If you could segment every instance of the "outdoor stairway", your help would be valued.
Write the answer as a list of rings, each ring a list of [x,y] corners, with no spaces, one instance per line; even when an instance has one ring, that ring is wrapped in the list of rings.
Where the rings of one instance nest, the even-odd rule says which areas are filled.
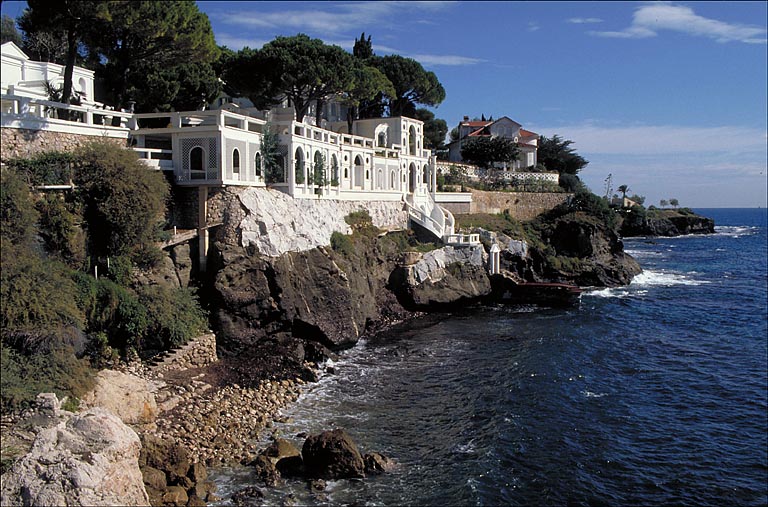
[[[455,234],[455,220],[451,212],[437,204],[428,192],[416,192],[406,195],[405,202],[410,220],[424,228],[446,244],[454,246],[479,244],[479,234]]]

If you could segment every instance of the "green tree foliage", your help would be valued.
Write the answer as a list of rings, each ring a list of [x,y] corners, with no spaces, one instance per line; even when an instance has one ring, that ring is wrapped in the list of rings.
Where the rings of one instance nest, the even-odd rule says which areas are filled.
[[[433,150],[445,149],[445,137],[448,131],[447,124],[445,120],[439,118],[435,118],[435,114],[427,109],[420,108],[415,111],[415,118],[424,122],[424,142],[425,148]]]
[[[352,133],[352,128],[354,121],[360,117],[360,109],[361,105],[370,103],[378,97],[393,97],[395,93],[394,87],[387,77],[379,70],[373,66],[367,65],[358,60],[355,63],[353,70],[353,85],[343,93],[341,102],[347,106],[347,113],[348,133]]]
[[[390,117],[402,116],[415,117],[416,105],[418,104],[434,107],[439,105],[445,98],[445,90],[434,73],[424,69],[420,63],[415,60],[397,55],[388,55],[374,60],[376,67],[383,72],[393,85],[395,90],[395,95],[387,101]],[[384,96],[381,100],[387,100]]]
[[[360,38],[355,40],[353,48],[353,55],[356,59],[363,60],[368,60],[374,57],[372,46],[371,36],[369,35],[367,40],[365,36],[365,32],[362,32]]]
[[[262,164],[265,174],[265,183],[270,184],[284,182],[284,175],[283,158],[280,152],[277,133],[273,129],[271,125],[267,124],[264,129],[260,148],[262,160]]]
[[[316,186],[315,193],[318,195],[322,195],[322,188],[328,184],[328,179],[326,171],[326,163],[325,156],[317,152],[315,156],[313,167],[310,173],[310,184],[314,184]]]
[[[662,199],[660,201],[660,206],[663,208],[667,207],[669,204],[668,200]]]
[[[588,164],[588,161],[576,153],[574,149],[569,147],[574,142],[569,140],[563,140],[559,135],[554,135],[551,139],[541,135],[539,142],[538,155],[538,161],[545,166],[548,170],[555,171],[561,174],[569,174],[576,175],[584,167]]]
[[[670,198],[672,199],[669,199],[669,204],[675,208],[679,207],[679,203],[678,199],[674,198]]]
[[[0,237],[4,249],[13,245],[27,243],[31,240],[34,233],[34,226],[38,219],[38,215],[30,195],[29,188],[19,174],[10,168],[3,167],[0,171]]]
[[[500,137],[480,137],[469,139],[462,145],[461,154],[463,159],[484,168],[488,168],[492,167],[497,163],[511,163],[516,159],[519,154],[519,150],[514,142],[508,139]]]
[[[97,14],[94,26],[96,33],[89,42],[90,49],[99,54],[103,63],[96,72],[109,84],[115,107],[124,107],[131,98],[137,102],[138,111],[152,111],[156,109],[199,107],[203,99],[211,100],[218,91],[215,73],[212,67],[220,55],[208,17],[201,12],[194,2],[161,0],[135,2],[120,0],[105,3],[107,7]]]
[[[629,187],[626,185],[620,185],[617,189],[618,191],[622,193],[622,198],[626,198],[626,195],[629,190]]]
[[[227,89],[235,95],[246,96],[258,107],[265,107],[279,102],[283,97],[287,97],[295,107],[297,121],[302,121],[312,103],[325,100],[330,97],[350,89],[354,82],[352,56],[341,48],[324,44],[320,39],[312,39],[303,34],[291,37],[279,37],[264,45],[261,50],[244,49],[238,52],[225,73],[224,79],[227,83]]]
[[[19,26],[28,35],[43,33],[50,34],[55,38],[63,39],[66,49],[64,62],[58,61],[64,65],[64,79],[62,93],[62,102],[69,104],[73,95],[73,89],[72,78],[75,64],[80,54],[81,45],[97,33],[95,29],[95,20],[106,12],[106,2],[101,2],[85,0],[64,0],[53,2],[46,0],[28,0],[28,6],[19,19]]]
[[[23,47],[23,40],[21,34],[16,27],[16,23],[14,19],[7,15],[2,15],[2,18],[0,26],[0,44],[3,44],[7,42],[14,42],[19,48]]]
[[[141,247],[150,245],[155,239],[154,235],[158,224],[163,221],[166,201],[169,194],[168,184],[159,172],[149,171],[134,152],[120,148],[106,142],[90,144],[77,151],[78,162],[75,179],[85,210],[91,253],[98,256],[112,256],[129,253],[141,253]]]

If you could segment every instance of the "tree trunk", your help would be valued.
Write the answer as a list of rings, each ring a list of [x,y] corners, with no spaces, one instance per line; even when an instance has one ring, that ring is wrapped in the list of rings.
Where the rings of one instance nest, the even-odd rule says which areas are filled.
[[[355,118],[355,113],[357,108],[354,106],[349,106],[347,110],[347,116],[348,134],[352,134],[354,120]]]
[[[322,111],[324,104],[325,103],[323,99],[317,99],[316,104],[316,113],[315,117],[316,121],[316,124],[319,128],[321,125],[322,115]]]

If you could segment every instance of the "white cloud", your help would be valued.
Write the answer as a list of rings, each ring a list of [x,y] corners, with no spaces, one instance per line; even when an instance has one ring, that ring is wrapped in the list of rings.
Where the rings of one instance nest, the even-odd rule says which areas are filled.
[[[730,23],[708,18],[698,15],[689,7],[664,3],[639,6],[634,14],[632,24],[628,27],[619,31],[593,31],[587,32],[593,35],[603,37],[636,39],[654,37],[661,31],[666,30],[697,36],[707,37],[721,43],[736,41],[753,44],[765,44],[768,40],[766,36],[767,30],[759,26]]]
[[[218,45],[226,46],[230,49],[235,50],[239,50],[245,47],[249,47],[252,49],[259,49],[269,41],[260,39],[253,39],[234,36],[225,33],[223,34],[217,34],[216,38]]]
[[[603,19],[591,17],[587,18],[575,17],[577,18],[571,18],[567,20],[568,23],[577,24],[594,24],[601,23],[604,21]]]
[[[485,60],[475,58],[456,55],[441,55],[419,54],[411,54],[406,56],[415,60],[426,66],[457,66],[472,65],[484,62]]]
[[[530,32],[534,32],[540,30],[540,27],[538,23],[536,22],[530,22],[529,21],[527,30]]]
[[[290,9],[275,11],[267,11],[259,10],[257,2],[256,7],[219,14],[218,18],[224,23],[252,28],[287,29],[303,32],[312,32],[325,35],[343,33],[353,28],[357,30],[367,27],[390,23],[406,14],[412,15],[417,12],[437,12],[454,2],[350,2],[332,3],[315,3],[311,9]]]
[[[737,126],[694,127],[667,125],[650,126],[644,125],[616,126],[605,126],[589,123],[579,125],[561,126],[554,127],[531,125],[532,130],[549,137],[555,134],[574,141],[574,148],[581,153],[652,155],[664,155],[686,153],[745,152],[766,152],[766,130],[757,128]]]

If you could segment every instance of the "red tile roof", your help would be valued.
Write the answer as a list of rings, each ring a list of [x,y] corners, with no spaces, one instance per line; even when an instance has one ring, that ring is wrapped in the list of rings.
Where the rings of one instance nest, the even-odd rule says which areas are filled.
[[[486,121],[468,121],[466,122],[462,122],[461,124],[462,126],[477,127],[484,127],[494,122]]]
[[[525,130],[526,129],[520,128],[520,134],[527,137],[530,136],[536,136],[538,137],[539,135],[533,132]]]

